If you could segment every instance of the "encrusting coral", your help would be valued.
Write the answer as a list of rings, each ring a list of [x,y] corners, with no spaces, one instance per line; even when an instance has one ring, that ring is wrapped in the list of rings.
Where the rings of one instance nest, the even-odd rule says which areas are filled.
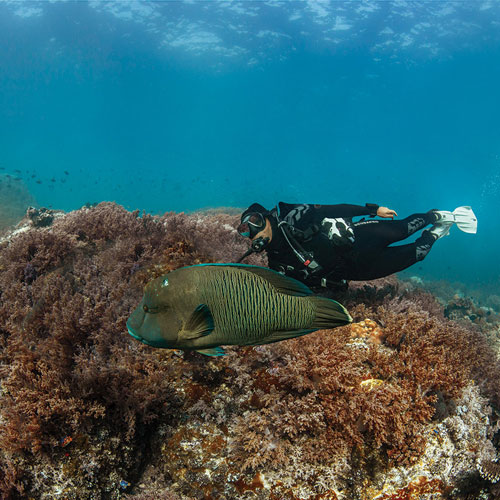
[[[498,361],[480,324],[457,323],[444,317],[443,308],[431,295],[392,278],[353,286],[339,298],[348,308],[356,322],[348,326],[266,346],[228,349],[227,357],[208,359],[199,354],[147,348],[127,335],[125,322],[148,281],[180,266],[206,262],[234,262],[248,248],[236,232],[238,216],[222,213],[150,215],[130,212],[110,202],[55,217],[50,227],[30,227],[0,242],[0,497],[49,499],[244,498],[375,498],[375,491],[388,495],[416,484],[436,492],[457,479],[452,474],[438,471],[422,483],[411,475],[429,473],[434,455],[429,453],[440,446],[434,431],[438,428],[444,440],[464,449],[455,455],[442,453],[442,464],[467,456],[460,469],[496,479],[497,413],[500,401]],[[480,389],[483,398],[477,410],[464,413],[466,407]],[[483,477],[483,487],[492,492],[496,484]],[[262,255],[254,255],[249,262],[265,266]]]

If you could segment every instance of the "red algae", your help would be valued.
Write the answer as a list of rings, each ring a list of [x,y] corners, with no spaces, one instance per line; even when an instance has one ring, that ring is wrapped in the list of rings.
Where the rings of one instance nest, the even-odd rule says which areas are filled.
[[[205,453],[209,455],[217,455],[221,456],[222,452],[226,446],[226,439],[221,435],[217,435],[212,437],[204,439],[202,443],[202,447]]]
[[[185,391],[187,398],[191,401],[195,402],[201,399],[208,403],[211,400],[212,396],[208,387],[193,382],[186,385]]]
[[[247,491],[251,491],[255,493],[257,489],[261,489],[264,487],[263,478],[261,473],[257,473],[254,477],[250,483],[246,483],[241,477],[233,483],[240,494],[241,494]]]
[[[441,480],[437,479],[433,479],[429,480],[426,476],[421,476],[416,480],[411,482],[404,488],[399,489],[396,493],[390,494],[385,494],[376,498],[376,500],[419,500],[423,494],[437,493],[443,495],[445,489]]]

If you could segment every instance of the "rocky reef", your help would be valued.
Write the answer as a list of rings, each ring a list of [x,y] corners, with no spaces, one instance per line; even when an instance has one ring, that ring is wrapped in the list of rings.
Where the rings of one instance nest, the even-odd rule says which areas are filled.
[[[336,499],[494,499],[500,497],[499,426],[500,393],[499,324],[498,309],[480,316],[481,304],[464,304],[452,297],[441,301],[417,284],[392,277],[368,283],[355,283],[335,297],[347,306],[355,322],[348,326],[266,346],[230,348],[223,358],[208,358],[196,353],[155,349],[142,345],[127,334],[125,323],[148,281],[180,266],[206,262],[233,262],[246,251],[246,243],[236,234],[237,215],[218,211],[195,214],[168,213],[158,217],[129,211],[109,202],[62,215],[44,212],[42,225],[31,211],[18,229],[0,241],[0,499],[134,500],[209,499],[317,500]],[[250,263],[265,265],[262,255],[251,257]]]

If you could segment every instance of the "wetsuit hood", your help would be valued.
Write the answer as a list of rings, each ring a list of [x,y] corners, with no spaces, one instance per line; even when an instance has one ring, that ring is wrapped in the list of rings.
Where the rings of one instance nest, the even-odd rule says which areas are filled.
[[[271,226],[272,233],[272,237],[266,249],[272,250],[273,249],[280,248],[285,241],[281,231],[278,226],[278,221],[276,215],[276,209],[271,210],[266,217],[269,221]]]

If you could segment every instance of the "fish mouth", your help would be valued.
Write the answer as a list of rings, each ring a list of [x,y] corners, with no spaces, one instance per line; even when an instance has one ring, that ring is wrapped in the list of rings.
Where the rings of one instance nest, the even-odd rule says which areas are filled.
[[[142,336],[137,333],[136,332],[141,330],[145,317],[145,315],[142,309],[142,302],[141,302],[128,319],[126,325],[128,332],[133,338],[141,342],[145,342]]]
[[[146,345],[150,345],[150,342],[149,342],[140,336],[135,333],[132,329],[128,327],[128,333],[135,339]]]
[[[135,339],[148,346],[153,347],[162,348],[166,347],[163,340],[153,341],[155,340],[147,340],[138,335],[129,327],[128,328],[128,333]]]
[[[130,335],[135,339],[143,343],[147,343],[146,342],[140,335],[138,335],[130,325],[130,321],[131,320],[127,321],[127,328],[129,335]]]
[[[166,347],[165,342],[161,337],[160,332],[155,332],[158,334],[151,337],[151,331],[147,328],[145,328],[144,322],[146,317],[142,309],[141,303],[138,307],[132,314],[126,323],[127,330],[130,336],[142,343],[148,346],[162,348]],[[146,338],[139,333],[137,332],[143,332],[146,334]]]
[[[142,341],[143,339],[139,336],[129,327],[128,328],[128,332],[131,336],[137,340]]]

